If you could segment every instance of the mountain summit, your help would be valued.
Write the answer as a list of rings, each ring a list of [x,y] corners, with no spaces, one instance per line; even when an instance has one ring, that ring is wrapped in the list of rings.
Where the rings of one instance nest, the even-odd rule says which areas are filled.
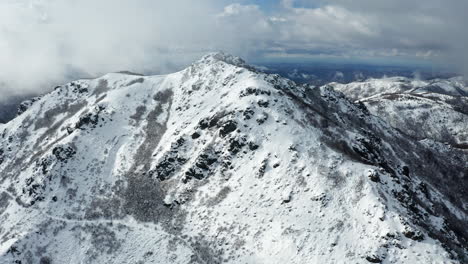
[[[176,73],[162,76],[137,76],[120,73],[112,73],[93,80],[78,80],[59,87],[32,104],[20,116],[0,127],[0,259],[2,263],[346,263],[462,263],[467,261],[466,200],[467,155],[463,150],[451,148],[435,141],[416,141],[371,114],[363,104],[352,102],[329,87],[314,88],[298,85],[287,79],[254,71],[240,58],[215,52],[206,56],[186,69]]]

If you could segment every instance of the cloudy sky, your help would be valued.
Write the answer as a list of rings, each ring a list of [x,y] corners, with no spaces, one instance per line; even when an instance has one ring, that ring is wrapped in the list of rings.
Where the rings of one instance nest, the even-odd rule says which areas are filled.
[[[292,60],[328,60],[388,62],[401,64],[424,63],[454,66],[462,73],[468,73],[468,34],[465,28],[468,24],[466,13],[468,1],[464,0],[242,0],[235,1],[217,0],[35,0],[0,0],[0,92],[4,97],[9,94],[37,91],[78,76],[94,76],[107,72],[122,70],[149,73],[167,72],[179,69],[207,52],[221,50],[241,56],[251,62]]]

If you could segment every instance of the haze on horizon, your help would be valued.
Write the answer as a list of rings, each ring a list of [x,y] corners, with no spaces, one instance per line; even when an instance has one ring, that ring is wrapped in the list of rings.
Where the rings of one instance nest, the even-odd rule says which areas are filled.
[[[468,45],[468,35],[465,28],[467,20],[465,13],[468,8],[467,0],[387,1],[363,0],[279,0],[271,1],[249,0],[226,1],[214,0],[191,1],[187,0],[161,1],[102,0],[98,1],[47,0],[4,0],[0,5],[0,101],[11,95],[41,91],[56,83],[80,76],[94,76],[108,72],[123,70],[147,73],[170,72],[181,68],[207,52],[221,50],[241,56],[250,61],[313,60],[397,62],[401,64],[424,63],[453,67],[461,74],[468,74],[468,56],[465,50]]]

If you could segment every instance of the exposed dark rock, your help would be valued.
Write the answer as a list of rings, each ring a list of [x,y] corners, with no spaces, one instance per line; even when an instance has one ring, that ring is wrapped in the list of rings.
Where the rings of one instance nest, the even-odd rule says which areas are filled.
[[[25,186],[22,190],[22,193],[26,195],[31,198],[31,200],[30,204],[32,205],[37,201],[41,201],[45,198],[42,196],[42,192],[45,188],[45,184],[37,183],[34,178],[31,178],[31,177],[26,179]]]
[[[289,152],[290,151],[296,152],[297,150],[297,146],[295,145],[290,145],[288,148]]]
[[[82,86],[82,85],[78,83],[72,82],[71,84],[70,82],[70,87],[74,88],[72,90],[73,93],[78,93],[80,94],[89,92],[87,88]]]
[[[209,118],[205,118],[199,121],[198,128],[202,129],[203,130],[209,128],[215,127],[215,126],[219,127],[223,125],[220,122],[221,118],[223,118],[226,114],[222,112],[219,113]]]
[[[259,147],[260,146],[252,142],[249,142],[249,149],[253,151],[257,150]]]
[[[184,138],[180,138],[171,145],[171,150],[165,154],[160,162],[156,166],[154,170],[151,174],[155,174],[158,179],[162,181],[169,179],[175,172],[182,165],[186,162],[186,158],[185,158],[178,152],[185,142]]]
[[[189,180],[193,178],[198,179],[196,180],[201,180],[206,177],[205,176],[204,173],[196,168],[190,168],[189,170],[185,172],[185,176],[186,176],[183,180],[184,184],[185,183]]]
[[[380,182],[380,178],[379,174],[375,171],[371,171],[373,172],[369,172],[368,176],[371,181],[379,183],[377,182]]]
[[[408,177],[409,177],[410,173],[409,168],[408,166],[403,166],[402,169],[402,174]]]
[[[230,120],[221,125],[220,134],[223,138],[224,137],[228,134],[235,131],[237,128],[237,122],[232,120]]]
[[[380,145],[380,141],[378,138],[374,137],[368,137],[366,138],[362,137],[356,139],[359,144],[354,146],[353,149],[362,159],[365,163],[374,164],[372,165],[379,164],[381,161],[381,157],[379,143]]]
[[[191,135],[192,139],[196,139],[200,137],[201,135],[197,132],[195,132]]]
[[[264,112],[256,119],[256,122],[260,125],[264,123],[265,123],[268,118],[268,114]]]
[[[59,147],[54,147],[54,149],[52,151],[53,155],[60,161],[64,162],[68,162],[66,161],[71,158],[76,154],[76,150],[71,146],[62,147],[64,146],[57,146]]]
[[[244,137],[237,137],[233,138],[230,138],[229,140],[229,144],[228,151],[232,154],[237,154],[246,144],[246,138]]]
[[[99,112],[95,112],[93,113],[87,113],[83,115],[79,118],[79,121],[75,124],[75,128],[78,129],[84,129],[87,127],[92,128],[96,128],[97,125],[99,121]]]
[[[264,159],[261,164],[258,171],[257,172],[257,176],[258,178],[262,178],[264,175],[265,174],[268,163],[268,159]]]
[[[420,241],[424,240],[424,235],[418,231],[415,231],[407,230],[403,232],[403,235],[406,237],[416,241]]]
[[[367,256],[366,259],[368,262],[373,263],[381,263],[382,261],[383,260],[379,257],[374,255],[370,256]]]
[[[418,189],[424,194],[427,199],[431,199],[430,192],[428,191],[427,184],[423,183],[421,183],[420,182],[419,187]]]
[[[370,114],[368,109],[362,101],[357,101],[359,102],[356,102],[357,107],[361,110],[362,110],[362,111],[365,115],[369,115]]]
[[[197,160],[195,164],[198,168],[200,168],[204,170],[209,170],[209,167],[218,160],[217,159],[216,157],[211,157],[206,154],[201,154]]]
[[[207,128],[214,126],[212,125],[211,125],[209,120],[205,119],[203,119],[199,121],[198,127],[203,130]]]
[[[246,108],[248,109],[244,110],[243,114],[244,118],[244,120],[250,120],[255,113],[256,112],[252,109],[250,108]]]
[[[52,164],[52,160],[48,157],[44,158],[40,159],[42,160],[36,162],[37,168],[41,168],[40,169],[43,175],[45,175],[47,174],[49,170],[49,166]]]
[[[262,99],[257,102],[257,103],[260,107],[264,107],[265,108],[269,107],[269,102],[268,100],[264,100]]]
[[[22,253],[18,250],[17,246],[13,245],[7,250],[8,255],[9,254],[15,255],[19,255]]]
[[[248,87],[240,93],[240,97],[246,97],[244,96],[254,95],[256,96],[261,95],[265,95],[270,96],[271,94],[271,92],[267,90],[263,90],[258,88],[250,87]]]
[[[176,147],[180,147],[185,143],[185,139],[181,137],[179,138],[178,138],[175,145]]]

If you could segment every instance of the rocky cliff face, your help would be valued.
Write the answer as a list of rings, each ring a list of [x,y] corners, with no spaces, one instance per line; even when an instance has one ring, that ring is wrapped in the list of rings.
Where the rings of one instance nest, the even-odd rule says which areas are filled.
[[[238,58],[224,54],[210,54],[183,71],[165,76],[137,76],[125,74],[109,74],[94,80],[82,80],[63,85],[30,105],[24,113],[0,128],[0,259],[6,263],[258,263],[463,263],[467,252],[466,153],[432,141],[417,141],[394,129],[381,119],[371,115],[364,105],[350,102],[344,95],[326,87],[314,89],[298,86],[286,79],[257,72]]]

